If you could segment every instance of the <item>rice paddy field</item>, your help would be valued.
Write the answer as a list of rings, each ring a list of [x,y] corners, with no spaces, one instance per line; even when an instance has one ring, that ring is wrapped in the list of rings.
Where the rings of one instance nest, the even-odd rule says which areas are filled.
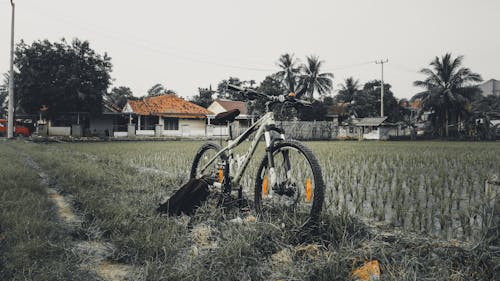
[[[306,142],[320,161],[326,186],[322,222],[317,233],[304,233],[294,222],[268,217],[254,217],[240,218],[239,212],[223,212],[203,205],[193,217],[170,217],[158,215],[154,209],[188,179],[192,159],[203,142],[192,141],[150,142],[42,143],[15,141],[0,141],[0,242],[0,280],[350,280],[353,271],[366,261],[377,259],[382,269],[382,280],[496,280],[500,274],[499,213],[500,142]],[[246,196],[252,200],[255,173],[264,153],[261,146],[242,181]],[[238,153],[243,153],[248,144],[243,144]]]

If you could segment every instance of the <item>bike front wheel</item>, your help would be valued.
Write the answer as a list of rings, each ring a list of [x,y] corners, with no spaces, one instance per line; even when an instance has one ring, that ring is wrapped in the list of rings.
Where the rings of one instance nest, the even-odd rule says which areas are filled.
[[[284,219],[289,219],[292,223],[301,225],[312,224],[317,224],[321,213],[324,199],[324,183],[321,168],[317,159],[309,148],[297,141],[289,140],[279,142],[275,144],[271,152],[272,160],[266,155],[263,159],[258,169],[255,188],[254,199],[256,212],[261,215],[268,211],[272,213],[280,215]]]

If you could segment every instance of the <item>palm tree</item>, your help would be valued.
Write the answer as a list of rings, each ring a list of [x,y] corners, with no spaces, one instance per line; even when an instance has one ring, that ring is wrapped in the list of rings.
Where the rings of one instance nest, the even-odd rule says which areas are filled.
[[[345,79],[344,83],[341,86],[341,90],[340,88],[339,92],[335,98],[337,100],[335,101],[349,103],[353,101],[356,95],[359,93],[360,89],[359,80],[354,80],[353,76],[346,79]]]
[[[165,90],[164,86],[162,84],[158,83],[154,85],[147,91],[149,97],[163,95]]]
[[[425,80],[413,82],[415,86],[422,87],[428,90],[423,94],[422,103],[423,109],[433,111],[434,113],[434,121],[439,125],[442,136],[444,128],[445,137],[449,137],[449,124],[450,116],[454,114],[456,118],[464,114],[464,110],[470,99],[477,91],[477,87],[472,84],[483,81],[480,75],[472,72],[469,68],[461,67],[464,56],[459,56],[453,59],[451,53],[447,53],[440,58],[436,57],[430,64],[431,68],[423,68],[420,72],[427,76]]]
[[[147,91],[148,95],[146,96],[151,97],[165,95],[170,94],[177,95],[177,93],[173,90],[166,88],[162,85],[162,84],[158,83],[154,85]]]
[[[296,65],[298,63],[293,54],[285,54],[281,55],[277,64],[282,70],[276,73],[278,77],[286,89],[290,92],[295,92],[297,88],[298,81],[300,72],[300,67]]]
[[[321,68],[324,62],[320,60],[318,56],[312,56],[307,56],[307,63],[301,66],[302,73],[300,83],[303,88],[303,90],[298,93],[299,96],[305,94],[309,99],[313,99],[313,95],[316,90],[321,96],[328,94],[332,88],[332,80],[334,76],[332,73],[326,72],[321,74]]]

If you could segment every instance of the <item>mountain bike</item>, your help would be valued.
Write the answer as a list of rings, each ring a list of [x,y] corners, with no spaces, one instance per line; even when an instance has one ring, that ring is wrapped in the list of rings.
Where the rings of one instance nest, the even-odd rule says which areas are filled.
[[[217,143],[213,142],[206,143],[200,147],[195,156],[192,164],[190,178],[202,178],[209,182],[210,189],[219,194],[218,206],[223,205],[225,201],[231,200],[233,191],[237,191],[238,202],[243,202],[243,188],[240,182],[263,135],[265,142],[265,154],[258,167],[255,181],[253,206],[257,214],[262,215],[265,211],[279,210],[284,211],[295,218],[303,219],[303,225],[318,223],[324,199],[324,183],[321,168],[317,159],[310,149],[299,141],[286,139],[284,130],[276,126],[275,114],[269,109],[274,105],[279,104],[292,107],[309,106],[308,102],[295,98],[294,94],[275,96],[269,96],[249,88],[242,88],[232,85],[228,85],[228,89],[239,92],[250,100],[260,98],[266,101],[266,113],[240,135],[232,139],[231,126],[228,126],[230,136],[227,146],[223,147]],[[231,124],[239,114],[239,110],[235,109],[216,115],[213,124]],[[253,135],[253,139],[246,153],[241,156],[235,154],[233,150]]]

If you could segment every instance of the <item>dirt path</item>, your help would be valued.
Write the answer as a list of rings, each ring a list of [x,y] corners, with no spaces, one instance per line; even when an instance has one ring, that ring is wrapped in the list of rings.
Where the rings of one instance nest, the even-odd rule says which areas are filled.
[[[80,268],[96,274],[100,279],[112,281],[134,280],[133,276],[137,270],[130,265],[117,263],[109,260],[114,250],[114,244],[97,240],[91,241],[77,240],[71,251],[81,258]],[[76,211],[75,213],[72,203],[73,201],[70,195],[61,195],[57,189],[57,185],[29,155],[21,154],[24,158],[26,164],[33,169],[38,172],[41,184],[47,188],[48,198],[54,202],[60,220],[62,220],[67,227],[73,230],[81,226],[82,219]]]

